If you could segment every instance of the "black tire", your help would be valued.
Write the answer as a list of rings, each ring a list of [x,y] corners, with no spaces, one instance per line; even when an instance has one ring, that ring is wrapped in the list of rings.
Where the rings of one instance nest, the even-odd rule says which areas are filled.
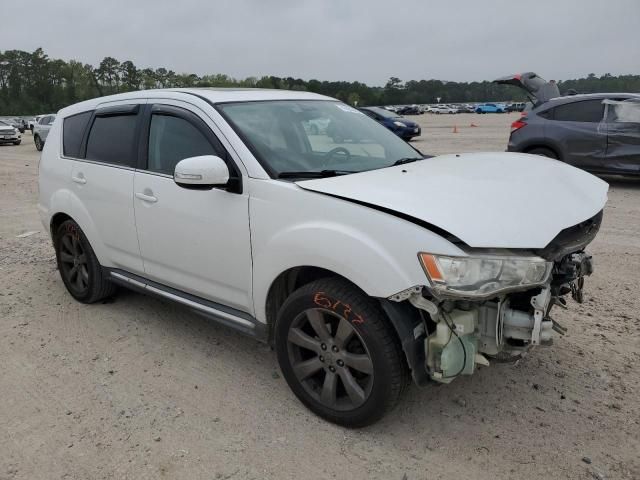
[[[526,153],[530,153],[529,154],[542,156],[554,159],[558,159],[557,155],[551,150],[547,148],[543,147],[538,147],[527,151]]]
[[[42,152],[44,144],[41,139],[39,135],[35,135],[34,140],[35,145],[37,150]]]
[[[21,144],[21,141],[15,141],[17,142],[13,142],[13,145],[17,146]]]
[[[408,381],[409,372],[397,336],[377,302],[343,279],[325,278],[308,284],[292,293],[279,311],[275,332],[275,344],[280,367],[289,386],[304,405],[324,419],[346,427],[362,427],[373,423],[394,407]]]
[[[84,303],[94,303],[110,296],[115,292],[115,285],[108,280],[89,242],[77,223],[72,220],[65,220],[57,229],[54,235],[54,243],[58,268],[64,284],[68,291],[77,301]]]

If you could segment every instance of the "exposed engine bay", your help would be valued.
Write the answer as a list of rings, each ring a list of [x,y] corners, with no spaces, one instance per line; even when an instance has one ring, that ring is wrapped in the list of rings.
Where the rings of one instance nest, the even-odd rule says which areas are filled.
[[[532,288],[514,288],[490,298],[477,299],[443,294],[434,288],[415,286],[388,299],[397,302],[407,302],[420,311],[423,321],[422,326],[414,327],[414,336],[423,342],[425,372],[431,380],[447,384],[460,375],[472,375],[478,365],[488,366],[492,360],[504,361],[518,358],[534,346],[553,344],[553,331],[562,336],[568,331],[551,317],[553,307],[567,308],[566,296],[570,295],[578,304],[583,302],[584,279],[593,272],[592,258],[584,251],[584,247],[594,238],[601,221],[601,213],[586,222],[561,232],[543,252],[537,252],[552,266],[544,282]]]

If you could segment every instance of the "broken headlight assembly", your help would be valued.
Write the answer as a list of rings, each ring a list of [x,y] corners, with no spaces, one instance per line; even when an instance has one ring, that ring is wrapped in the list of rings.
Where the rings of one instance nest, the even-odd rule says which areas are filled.
[[[425,253],[419,253],[418,257],[429,280],[434,294],[438,296],[451,296],[471,298],[486,298],[501,292],[524,289],[530,287],[534,287],[546,283],[552,270],[553,263],[536,256],[520,256],[474,255],[462,257],[458,257]]]

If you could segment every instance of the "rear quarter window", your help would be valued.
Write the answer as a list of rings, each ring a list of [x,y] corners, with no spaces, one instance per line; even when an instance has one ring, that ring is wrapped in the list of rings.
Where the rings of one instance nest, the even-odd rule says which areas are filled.
[[[80,154],[84,132],[91,117],[92,113],[91,111],[70,116],[64,119],[63,126],[63,152],[64,156],[78,158]]]
[[[574,102],[558,106],[553,109],[553,114],[552,119],[558,121],[586,122],[597,123],[603,119],[604,109],[604,105],[601,98],[595,100],[590,100]]]

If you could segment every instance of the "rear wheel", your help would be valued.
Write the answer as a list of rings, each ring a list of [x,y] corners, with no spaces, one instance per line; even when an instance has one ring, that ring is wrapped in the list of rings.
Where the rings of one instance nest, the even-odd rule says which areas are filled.
[[[327,278],[310,283],[291,294],[279,312],[276,328],[275,341],[279,364],[286,380],[297,397],[314,413],[332,422],[349,427],[361,427],[375,422],[394,406],[407,382],[408,372],[397,337],[376,302],[343,279]]]
[[[43,145],[44,145],[39,135],[36,135],[34,138],[34,142],[37,150],[40,151],[44,150],[43,149]]]
[[[78,225],[73,220],[67,220],[58,227],[55,233],[55,248],[58,267],[64,284],[71,295],[77,300],[84,303],[93,303],[108,297],[114,293],[116,287],[105,276],[97,258],[86,237]]]
[[[543,147],[538,147],[525,152],[530,154],[542,156],[555,159],[558,159],[557,155],[551,150],[547,148]]]

